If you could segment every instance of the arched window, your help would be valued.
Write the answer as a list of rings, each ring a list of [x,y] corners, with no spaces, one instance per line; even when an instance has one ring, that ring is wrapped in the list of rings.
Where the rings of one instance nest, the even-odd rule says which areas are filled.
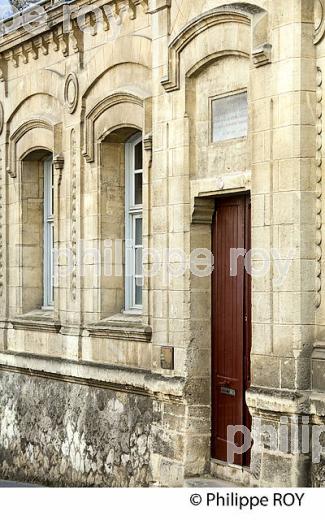
[[[126,168],[125,185],[125,237],[126,241],[125,256],[125,311],[142,310],[143,269],[142,264],[143,237],[142,226],[143,219],[142,212],[142,191],[143,169],[143,149],[142,136],[138,133],[129,140],[126,144],[126,153],[125,164]]]

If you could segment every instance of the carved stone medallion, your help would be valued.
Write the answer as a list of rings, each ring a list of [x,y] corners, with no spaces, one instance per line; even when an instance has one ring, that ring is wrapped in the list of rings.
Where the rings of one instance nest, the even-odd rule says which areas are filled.
[[[65,83],[64,94],[65,103],[70,113],[73,113],[76,109],[78,103],[79,93],[79,83],[77,77],[75,73],[70,73],[67,78]]]
[[[324,5],[324,0],[315,0],[314,13],[315,35],[314,42],[315,44],[319,43],[322,39],[324,35],[325,31]]]

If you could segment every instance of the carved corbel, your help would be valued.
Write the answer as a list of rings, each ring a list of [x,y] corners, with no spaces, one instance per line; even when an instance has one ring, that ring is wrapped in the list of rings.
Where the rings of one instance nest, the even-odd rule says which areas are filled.
[[[87,24],[90,28],[90,32],[91,36],[96,36],[98,31],[97,25],[97,21],[96,17],[94,13],[91,12],[86,15],[87,23]]]
[[[102,17],[103,23],[103,29],[104,31],[108,31],[110,28],[110,24],[109,17],[107,14],[106,6],[100,8],[101,10]]]
[[[0,82],[2,82],[4,83],[5,91],[5,95],[6,97],[8,93],[7,90],[7,61],[4,59],[3,54],[0,54]]]
[[[149,4],[148,0],[140,0],[140,3],[144,10],[145,14],[147,14],[149,10]]]
[[[17,177],[15,170],[14,173],[8,166],[6,169],[7,174],[12,178],[13,178],[13,179]]]
[[[11,61],[13,64],[14,68],[17,68],[19,65],[18,57],[14,52],[13,50],[9,50],[4,53],[4,57],[7,62]]]
[[[67,34],[63,32],[63,27],[61,26],[62,27],[58,27],[54,33],[54,37],[57,41],[58,49],[60,49],[63,55],[64,56],[68,56],[69,52],[68,43],[68,36]]]
[[[39,36],[34,39],[34,47],[36,50],[37,53],[37,50],[41,50],[42,54],[44,55],[48,55],[48,45],[46,41],[46,39],[41,36]],[[36,59],[35,57],[34,59]]]
[[[63,32],[63,28],[61,27],[59,27],[57,32],[57,36],[59,41],[61,51],[63,55],[64,56],[68,56],[69,52],[68,41],[68,36],[67,34]]]
[[[22,62],[22,63],[27,64],[28,62],[28,55],[24,47],[25,46],[20,46],[15,50],[15,54],[17,58],[17,62],[19,66],[19,57],[21,58]]]
[[[28,60],[28,58],[29,53],[31,55],[33,60],[35,60],[39,57],[38,56],[37,50],[33,42],[28,42],[24,44],[24,50]]]
[[[255,14],[252,18],[252,54],[253,64],[257,67],[263,66],[271,63],[271,57],[272,45],[268,42],[270,41],[269,24],[270,22],[268,13],[262,10],[260,12]]]
[[[72,21],[71,25],[71,29],[69,34],[70,38],[71,46],[72,50],[74,53],[83,52],[83,32],[79,27],[77,22],[76,21]]]
[[[136,7],[133,1],[134,0],[127,0],[128,9],[129,17],[132,20],[136,18]]]
[[[114,0],[113,7],[113,12],[112,14],[115,20],[115,22],[118,26],[119,25],[123,22],[122,21],[121,9],[119,5],[118,0]]]
[[[71,51],[72,52],[76,54],[79,54],[79,62],[80,68],[83,68],[83,61],[84,41],[84,37],[83,32],[79,27],[76,21],[72,21],[71,23],[69,35],[69,43]]]
[[[60,185],[61,184],[63,168],[64,168],[64,157],[62,153],[58,153],[60,154],[56,154],[53,159],[53,164],[54,168],[58,174],[58,185]]]
[[[62,153],[59,153],[54,156],[53,161],[54,168],[57,170],[62,170],[64,166],[64,157]]]
[[[196,197],[194,201],[194,206],[192,216],[192,224],[198,224],[211,225],[213,220],[213,216],[215,211],[215,203],[214,199],[207,198],[201,197]]]
[[[271,56],[272,46],[273,45],[265,43],[267,44],[262,45],[256,49],[253,49],[252,54],[253,62],[256,68],[257,67],[263,66],[270,63],[271,63]]]
[[[59,42],[54,32],[55,31],[52,31],[43,37],[47,45],[52,47],[55,53],[56,52],[59,50]]]
[[[152,161],[152,133],[148,133],[150,134],[145,135],[144,140],[143,138],[144,150],[147,151],[149,154],[149,167],[151,167]]]

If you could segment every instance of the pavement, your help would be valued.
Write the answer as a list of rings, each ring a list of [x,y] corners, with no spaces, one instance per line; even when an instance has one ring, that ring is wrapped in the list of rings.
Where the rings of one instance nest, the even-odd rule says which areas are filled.
[[[239,486],[230,482],[211,477],[204,477],[202,478],[197,478],[187,479],[184,484],[184,487],[197,488],[230,488],[239,487]]]
[[[199,478],[187,479],[184,484],[184,487],[195,488],[221,488],[238,487],[238,485],[225,481],[219,479],[206,477],[207,478]],[[40,486],[32,484],[10,481],[6,481],[0,480],[0,488],[26,488],[33,487],[35,488]]]
[[[21,488],[34,487],[38,487],[32,484],[16,482],[12,481],[6,481],[0,480],[0,488]]]

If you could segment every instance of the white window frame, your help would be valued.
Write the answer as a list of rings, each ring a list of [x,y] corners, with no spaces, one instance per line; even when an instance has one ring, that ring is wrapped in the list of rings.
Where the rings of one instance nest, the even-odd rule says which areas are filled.
[[[44,203],[43,234],[44,239],[43,248],[43,309],[53,308],[54,302],[54,210],[53,206],[54,200],[54,185],[53,162],[51,158],[44,161],[44,192],[43,199]]]
[[[143,205],[135,204],[134,198],[135,186],[135,175],[141,173],[143,177],[143,164],[141,170],[135,170],[135,148],[142,140],[142,135],[138,133],[125,144],[125,241],[126,245],[125,250],[125,311],[130,312],[142,312],[143,305],[136,304],[135,291],[136,285],[136,280],[140,278],[143,288],[143,271],[141,275],[136,275],[135,271],[136,253],[137,249],[143,249],[143,244],[139,246],[135,246],[135,225],[137,219],[141,219],[143,224]]]

